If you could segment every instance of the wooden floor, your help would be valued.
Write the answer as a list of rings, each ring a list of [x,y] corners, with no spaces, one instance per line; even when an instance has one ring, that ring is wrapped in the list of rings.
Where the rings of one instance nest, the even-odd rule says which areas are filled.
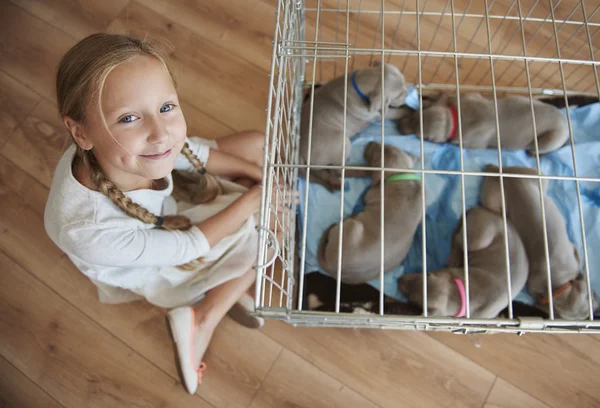
[[[45,234],[42,218],[53,170],[68,140],[57,114],[53,86],[56,63],[67,50],[86,35],[105,30],[166,38],[175,48],[174,63],[190,134],[212,138],[248,128],[264,129],[275,0],[178,0],[103,0],[0,0],[0,391],[0,407],[253,407],[519,407],[600,407],[600,337],[586,336],[512,335],[468,336],[400,332],[294,328],[282,322],[269,321],[261,331],[245,330],[228,319],[221,323],[206,357],[209,370],[196,396],[188,396],[180,386],[164,321],[164,311],[140,302],[115,306],[99,304],[94,288]]]

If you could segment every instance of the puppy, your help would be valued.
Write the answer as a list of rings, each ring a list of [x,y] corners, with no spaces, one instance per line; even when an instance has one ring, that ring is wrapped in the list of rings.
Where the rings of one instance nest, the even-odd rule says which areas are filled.
[[[555,311],[561,318],[574,320],[588,318],[589,310],[587,284],[582,273],[577,249],[569,240],[565,221],[551,198],[546,195],[544,199],[550,263],[552,293]],[[541,210],[538,180],[530,178],[521,178],[505,177],[504,187],[507,216],[516,228],[525,245],[530,267],[528,282],[528,289],[542,310],[548,311],[548,293],[546,259],[543,235],[543,220]],[[484,177],[481,193],[481,205],[493,211],[500,212],[500,182],[498,177]],[[504,167],[504,173],[511,173],[536,175],[537,171],[531,168],[511,167]],[[598,311],[598,300],[596,294],[592,292],[593,311]],[[498,172],[498,167],[489,164],[484,170],[488,172]],[[545,179],[542,187],[545,194],[547,184]]]
[[[344,219],[341,276],[342,282],[350,284],[364,283],[378,276],[380,272],[381,236],[381,171],[372,171],[372,186],[364,197],[365,207],[363,212]],[[384,193],[384,271],[388,271],[399,265],[407,255],[417,227],[421,221],[422,211],[422,201],[420,176],[410,173],[402,173],[387,171],[384,177],[385,182]],[[321,239],[318,254],[319,263],[323,269],[333,276],[337,276],[339,237],[339,224],[333,224],[324,234]],[[412,168],[416,162],[417,158],[395,147],[389,145],[384,147],[385,167]],[[365,157],[370,166],[381,167],[381,144],[372,141],[366,148]]]
[[[463,147],[470,149],[494,148],[498,146],[494,100],[484,98],[480,93],[461,95],[461,110]],[[532,123],[529,97],[511,96],[498,100],[498,116],[501,146],[504,149],[525,149],[531,154],[535,155],[535,134]],[[423,138],[428,141],[439,143],[449,143],[459,144],[458,131],[458,114],[456,98],[445,93],[438,93],[428,97],[424,96],[423,109]],[[547,153],[562,147],[569,137],[568,121],[558,108],[537,100],[533,100],[539,154]],[[398,121],[399,129],[402,134],[415,134],[420,138],[419,112],[405,110],[405,114]]]
[[[312,124],[312,133],[310,127],[311,98],[307,99],[302,108],[300,130],[301,134],[300,145],[300,164],[307,164],[309,149],[309,133],[311,133],[311,165],[341,165],[344,157],[348,158],[351,147],[350,138],[365,128],[368,123],[385,115],[390,107],[398,107],[404,104],[408,92],[404,77],[396,67],[385,63],[383,76],[385,91],[382,96],[382,66],[374,66],[356,71],[348,75],[347,85],[344,76],[341,76],[314,90],[314,100]],[[310,180],[317,182],[332,190],[340,188],[340,170],[314,169],[310,173]],[[344,150],[343,146],[344,130],[344,86],[347,86],[346,145]],[[369,176],[361,172],[355,174],[351,171],[347,171],[346,176]],[[306,177],[306,169],[300,169],[302,177]]]
[[[509,299],[506,276],[505,231],[502,217],[482,207],[474,207],[467,212],[466,220],[467,230],[467,251],[469,270],[470,318],[495,318],[509,303]],[[446,267],[427,275],[427,310],[429,316],[446,316],[461,317],[465,315],[464,258],[462,219],[455,230],[451,254]],[[528,271],[528,263],[524,245],[510,221],[507,225],[510,263],[511,291],[513,298],[520,292],[526,283]],[[402,275],[399,280],[399,288],[411,303],[423,305],[423,276],[420,272]]]

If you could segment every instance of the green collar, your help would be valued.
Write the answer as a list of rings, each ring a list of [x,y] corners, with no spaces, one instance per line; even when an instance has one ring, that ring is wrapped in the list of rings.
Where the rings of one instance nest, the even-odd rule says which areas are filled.
[[[421,181],[421,175],[413,173],[401,173],[390,176],[384,181],[387,183],[398,181],[408,180],[413,181]]]

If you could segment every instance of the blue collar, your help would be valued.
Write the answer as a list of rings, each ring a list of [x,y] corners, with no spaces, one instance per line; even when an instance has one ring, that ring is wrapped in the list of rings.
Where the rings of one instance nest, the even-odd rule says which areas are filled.
[[[356,77],[357,71],[356,71],[352,73],[351,78],[351,82],[353,87],[356,92],[361,98],[364,102],[365,101],[369,106],[371,102],[369,97],[360,91],[355,79]]]

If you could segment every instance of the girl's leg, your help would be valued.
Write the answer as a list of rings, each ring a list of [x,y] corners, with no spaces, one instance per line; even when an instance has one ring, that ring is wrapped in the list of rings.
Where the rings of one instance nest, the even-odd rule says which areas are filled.
[[[262,167],[263,163],[264,145],[264,134],[257,131],[244,131],[216,139],[217,140],[218,148],[224,152],[242,159]]]
[[[255,280],[255,273],[253,269],[249,269],[245,274],[238,278],[226,282],[209,291],[204,298],[194,308],[196,318],[194,338],[194,367],[199,367],[214,332],[218,324],[230,309],[247,290],[251,287]]]

